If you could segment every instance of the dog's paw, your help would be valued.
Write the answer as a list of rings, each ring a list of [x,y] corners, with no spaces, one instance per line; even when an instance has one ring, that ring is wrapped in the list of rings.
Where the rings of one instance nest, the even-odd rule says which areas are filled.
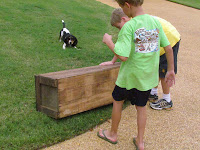
[[[66,44],[64,42],[63,46],[63,49],[66,49]]]

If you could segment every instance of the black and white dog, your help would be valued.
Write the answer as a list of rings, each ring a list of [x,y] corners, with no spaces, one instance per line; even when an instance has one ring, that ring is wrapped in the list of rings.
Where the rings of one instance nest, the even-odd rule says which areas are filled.
[[[63,19],[62,21],[63,25],[63,29],[60,31],[60,35],[59,38],[60,42],[63,41],[64,42],[63,47],[64,50],[66,47],[72,47],[76,48],[76,46],[78,42],[77,38],[71,34],[70,34],[69,30],[65,27],[65,23]]]

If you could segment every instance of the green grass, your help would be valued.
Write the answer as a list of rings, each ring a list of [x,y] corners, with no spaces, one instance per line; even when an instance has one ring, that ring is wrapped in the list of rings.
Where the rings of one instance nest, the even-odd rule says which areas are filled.
[[[107,32],[114,35],[114,40],[116,40],[117,30],[110,26],[109,20],[112,8],[92,0],[72,0],[74,1],[62,0],[57,1],[51,0],[47,1],[35,0],[0,0],[0,56],[0,111],[0,149],[11,150],[35,149],[51,145],[83,133],[110,118],[112,107],[111,105],[89,111],[59,120],[52,119],[44,114],[36,111],[35,89],[34,80],[34,75],[51,72],[97,65],[102,62],[110,60],[114,56],[102,42],[103,33]],[[59,32],[62,27],[61,19],[64,19],[67,27],[79,40],[78,46],[82,49],[79,51],[69,48],[62,50],[62,44],[58,40]]]
[[[184,5],[195,8],[200,9],[200,1],[198,0],[167,0],[169,1],[178,3]]]

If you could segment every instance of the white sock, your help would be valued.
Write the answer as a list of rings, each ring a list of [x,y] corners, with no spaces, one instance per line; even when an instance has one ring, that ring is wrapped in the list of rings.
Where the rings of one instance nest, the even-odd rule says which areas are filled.
[[[151,91],[151,93],[149,94],[153,95],[157,95],[158,91],[158,88],[152,88]]]
[[[170,95],[170,93],[168,94],[163,94],[163,99],[164,99],[168,102],[172,101],[171,100]]]

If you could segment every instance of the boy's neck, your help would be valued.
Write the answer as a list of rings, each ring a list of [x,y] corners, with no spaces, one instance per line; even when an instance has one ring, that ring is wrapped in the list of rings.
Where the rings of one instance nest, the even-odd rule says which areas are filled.
[[[131,17],[133,18],[140,15],[144,15],[145,14],[143,9],[142,6],[136,6],[138,7],[132,6],[130,7],[135,7],[131,9]]]

